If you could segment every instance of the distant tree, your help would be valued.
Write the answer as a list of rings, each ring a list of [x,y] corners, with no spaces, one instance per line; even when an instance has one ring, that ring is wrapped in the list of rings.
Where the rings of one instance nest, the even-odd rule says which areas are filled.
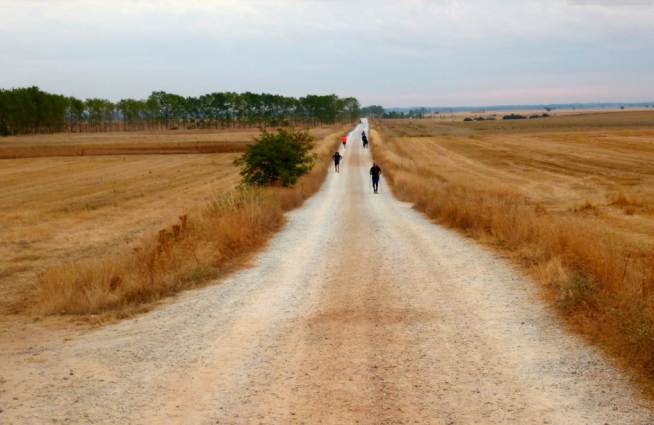
[[[474,119],[467,117],[469,118],[466,118],[462,121],[467,122],[472,122],[473,120]]]
[[[383,117],[385,113],[385,109],[381,106],[377,105],[371,105],[373,106],[369,106],[362,108],[361,109],[361,116],[365,117],[369,116],[374,117]]]
[[[548,112],[549,112],[553,109],[549,107],[548,107],[544,107],[544,109]]]
[[[247,151],[241,156],[234,160],[234,165],[242,168],[240,173],[243,177],[243,183],[254,186],[272,186],[279,185],[286,187],[294,185],[301,176],[310,172],[315,162],[316,155],[310,153],[314,146],[313,137],[306,131],[290,131],[279,128],[276,133],[270,133],[263,129],[259,138],[254,139],[255,143],[248,146]]]
[[[346,117],[346,122],[358,121],[361,117],[361,104],[356,98],[352,97],[347,97],[349,98],[345,98],[345,108],[344,112]]]
[[[85,106],[85,116],[88,130],[95,132],[107,131],[108,123],[108,117],[114,108],[113,104],[108,100],[104,99],[92,98],[93,99],[88,99],[84,102]]]
[[[525,119],[528,117],[524,117],[526,116],[515,114],[509,114],[511,115],[506,115],[501,119],[506,120]]]
[[[395,111],[392,111],[388,113],[385,112],[382,117],[382,118],[391,119],[396,119],[401,118],[404,116],[399,113]]]
[[[116,104],[116,108],[120,114],[123,122],[123,129],[128,131],[139,130],[143,130],[144,113],[145,109],[145,102],[141,100],[129,99],[122,99]]]

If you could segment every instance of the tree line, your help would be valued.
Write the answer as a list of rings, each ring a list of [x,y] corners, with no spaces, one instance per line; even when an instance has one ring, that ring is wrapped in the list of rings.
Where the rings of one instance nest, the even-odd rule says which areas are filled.
[[[208,94],[197,97],[186,97],[161,91],[154,92],[146,99],[123,99],[115,103],[105,99],[94,98],[83,101],[74,97],[52,94],[42,91],[37,87],[9,89],[0,89],[0,135],[10,135],[67,132],[96,132],[177,129],[202,129],[320,125],[351,122],[360,119],[361,109],[359,101],[354,97],[340,98],[336,95],[309,95],[299,98],[268,94],[221,92]]]
[[[377,105],[371,105],[373,106],[369,106],[362,108],[361,109],[361,116],[367,117],[368,116],[377,118],[382,117],[385,112],[385,111],[384,107]]]

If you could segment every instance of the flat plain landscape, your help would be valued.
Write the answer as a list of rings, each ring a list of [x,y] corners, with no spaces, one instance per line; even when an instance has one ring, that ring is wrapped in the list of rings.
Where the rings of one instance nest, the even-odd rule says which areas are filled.
[[[453,227],[511,257],[542,283],[551,305],[562,313],[572,327],[613,354],[619,363],[635,367],[651,378],[654,373],[654,282],[654,111],[596,113],[596,112],[536,119],[468,122],[445,122],[438,120],[386,120],[379,122],[381,133],[373,133],[373,153],[392,180],[395,196],[415,204],[416,208],[443,225]]]
[[[373,130],[374,150],[363,149],[359,135],[370,130],[365,119],[351,134],[338,174],[330,166],[322,188],[299,208],[287,213],[284,229],[268,240],[267,246],[250,259],[252,265],[213,283],[179,295],[149,312],[94,328],[71,326],[57,322],[26,322],[13,328],[0,321],[0,420],[11,425],[54,423],[87,424],[409,424],[598,424],[651,425],[650,407],[624,372],[584,340],[564,330],[555,315],[539,302],[539,285],[504,257],[443,226],[436,225],[390,193],[384,175],[380,193],[369,193],[369,171],[373,158],[386,160],[380,135]],[[321,164],[325,167],[339,136],[332,135]],[[398,173],[383,165],[385,176]],[[398,178],[393,191],[401,189]],[[411,157],[401,157],[409,166]]]
[[[654,112],[617,112],[524,120],[491,121],[468,123],[440,123],[435,120],[387,120],[382,122],[385,133],[395,138],[394,146],[403,158],[409,158],[421,169],[450,181],[464,181],[481,186],[508,187],[527,198],[535,205],[540,204],[549,212],[559,215],[582,215],[587,219],[638,242],[645,250],[654,247]]]
[[[18,311],[40,274],[51,267],[110,254],[129,252],[138,247],[142,240],[175,223],[178,217],[203,206],[214,196],[236,186],[240,177],[232,162],[259,133],[259,129],[237,129],[239,130],[135,132],[63,134],[0,138],[0,173],[0,254],[0,315]],[[311,130],[316,139],[335,131],[333,127],[322,127]]]

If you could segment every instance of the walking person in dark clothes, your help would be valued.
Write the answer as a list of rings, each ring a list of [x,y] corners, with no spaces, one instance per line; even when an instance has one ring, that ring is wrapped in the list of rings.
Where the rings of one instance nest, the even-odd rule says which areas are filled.
[[[368,140],[364,132],[362,135],[362,139],[363,147],[365,150],[368,146]]]
[[[332,157],[334,161],[335,168],[335,172],[340,172],[340,160],[343,158],[338,151],[332,156]]]
[[[370,170],[370,174],[372,177],[372,184],[374,191],[374,193],[378,193],[378,189],[380,176],[382,172],[381,168],[375,163],[377,162],[373,162],[373,166]]]

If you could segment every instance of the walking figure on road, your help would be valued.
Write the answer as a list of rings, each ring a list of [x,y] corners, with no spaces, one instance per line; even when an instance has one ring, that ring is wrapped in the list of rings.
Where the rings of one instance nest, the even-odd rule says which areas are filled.
[[[338,151],[332,157],[334,161],[335,168],[335,172],[340,172],[340,160],[343,158]]]
[[[343,135],[342,138],[342,144],[344,149],[346,148],[347,138],[348,140],[347,135]]]
[[[365,134],[365,132],[363,132],[362,137],[363,148],[365,149],[368,148],[368,140]]]
[[[379,182],[380,176],[382,172],[381,168],[375,163],[377,162],[373,162],[373,166],[370,170],[370,174],[372,177],[372,184],[374,191],[374,193],[378,193]]]

